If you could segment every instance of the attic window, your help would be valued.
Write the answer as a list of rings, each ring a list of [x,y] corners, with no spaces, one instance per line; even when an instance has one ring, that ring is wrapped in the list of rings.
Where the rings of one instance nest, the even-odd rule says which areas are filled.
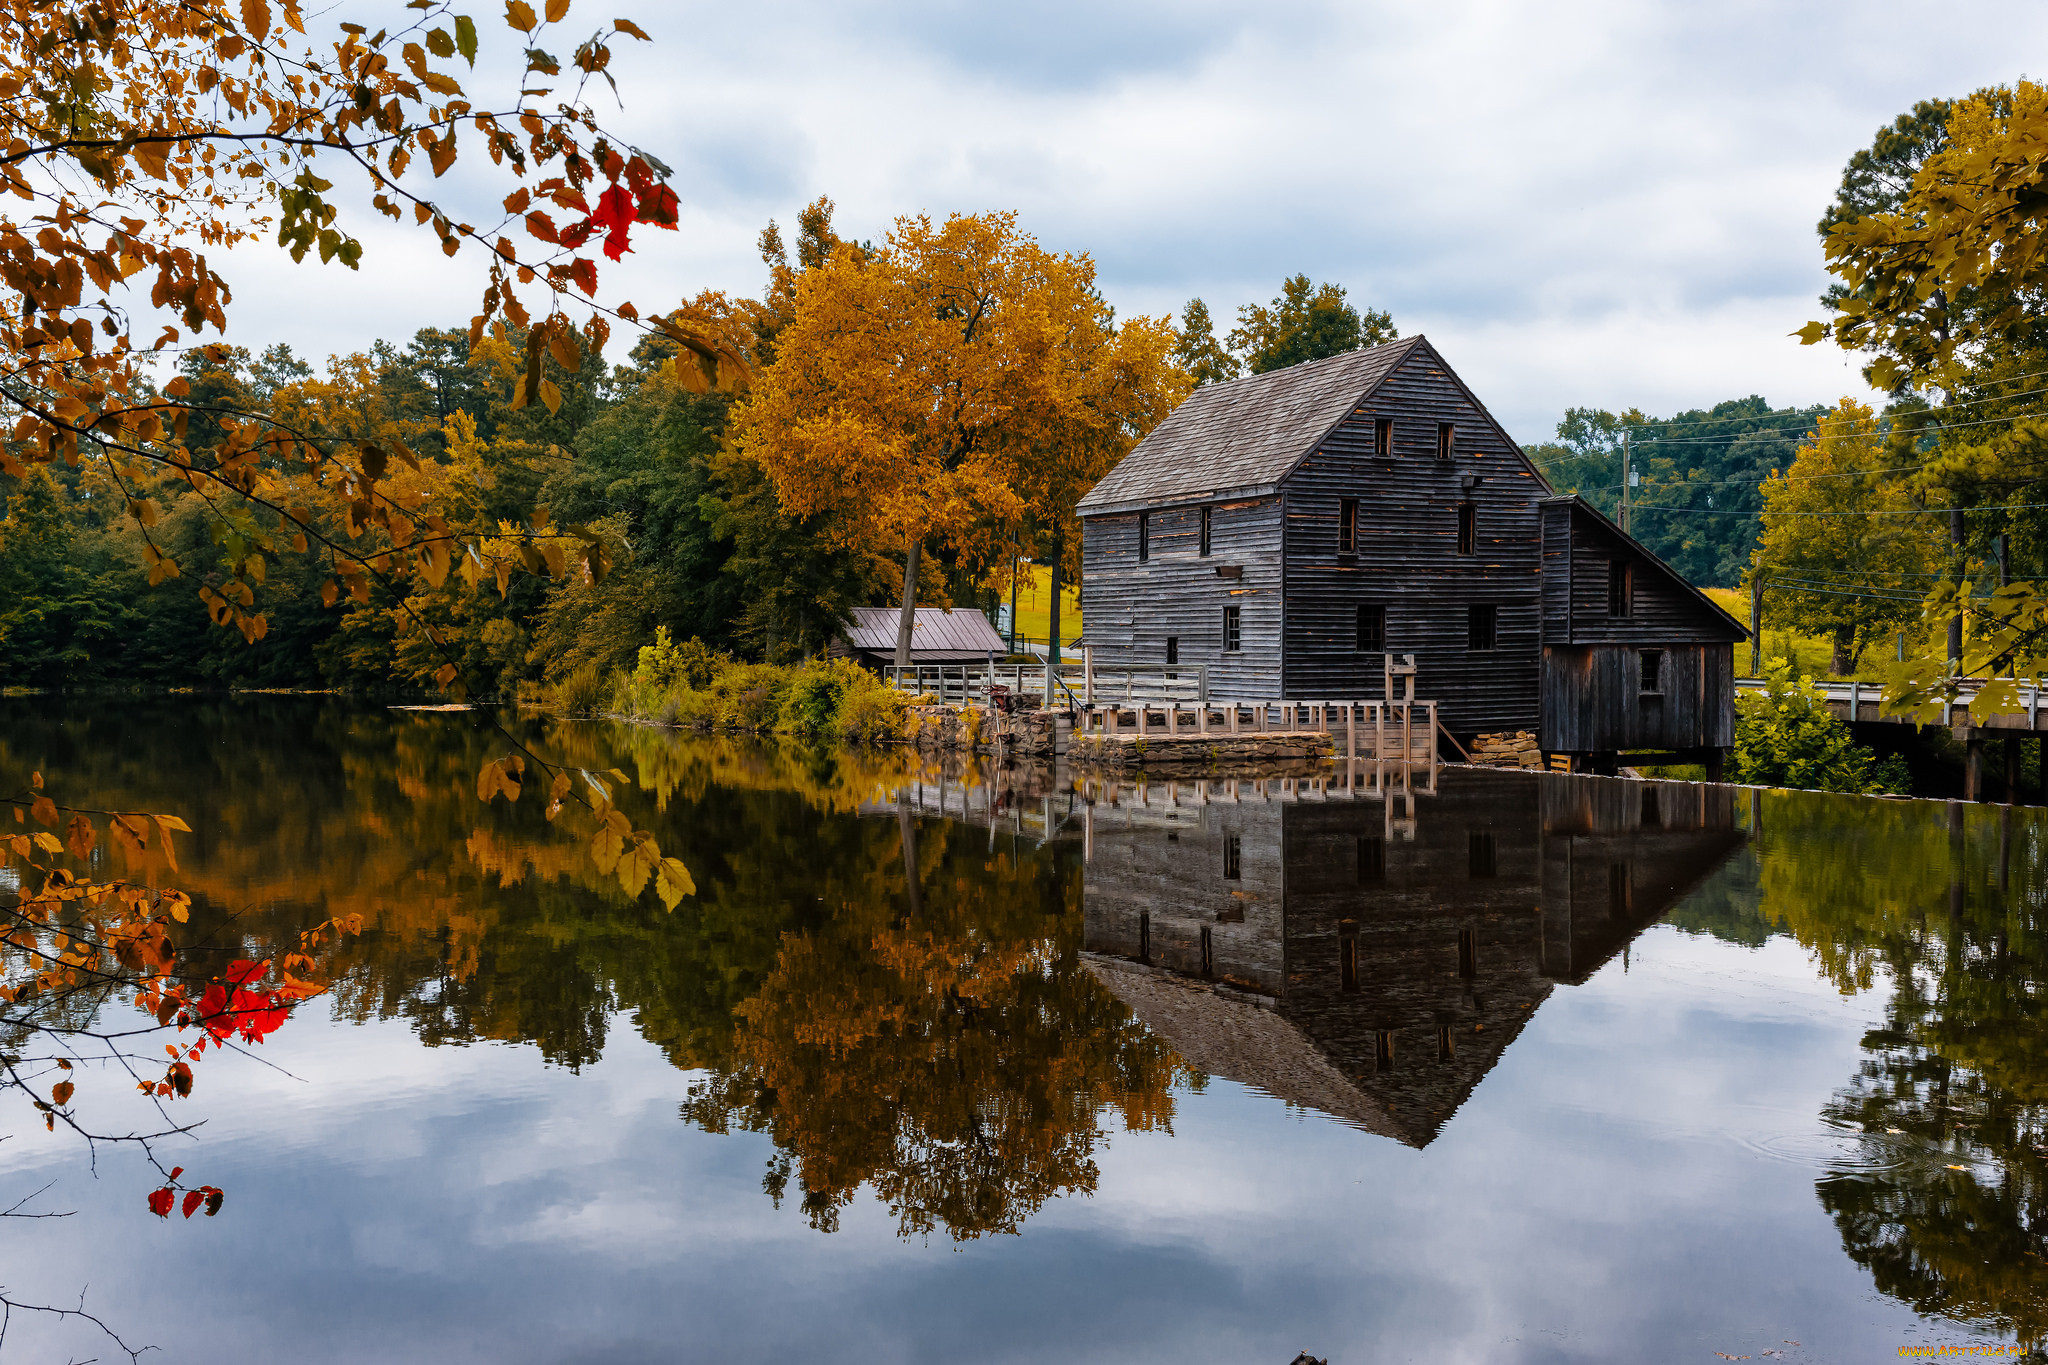
[[[1178,637],[1168,636],[1165,641],[1166,665],[1175,666],[1179,663],[1178,652]]]
[[[1223,842],[1223,877],[1227,880],[1240,880],[1242,876],[1241,865],[1241,835],[1231,834],[1225,836]]]
[[[1339,516],[1338,553],[1347,555],[1356,553],[1358,509],[1358,499],[1348,498],[1340,500]]]
[[[1632,617],[1633,593],[1633,563],[1626,560],[1611,560],[1608,564],[1608,616],[1618,618]]]
[[[1467,502],[1458,504],[1457,541],[1456,553],[1461,556],[1470,556],[1476,553],[1476,509],[1474,504]]]
[[[1379,456],[1391,456],[1393,452],[1393,422],[1391,418],[1377,418],[1374,423],[1374,453]]]
[[[1439,460],[1448,460],[1453,457],[1454,451],[1455,428],[1453,423],[1438,423],[1436,455]]]
[[[1212,527],[1212,509],[1205,505],[1200,510],[1199,543],[1199,554],[1205,557],[1210,555],[1212,547],[1211,531]]]
[[[1138,516],[1138,547],[1137,556],[1140,563],[1149,561],[1149,514],[1141,512]]]

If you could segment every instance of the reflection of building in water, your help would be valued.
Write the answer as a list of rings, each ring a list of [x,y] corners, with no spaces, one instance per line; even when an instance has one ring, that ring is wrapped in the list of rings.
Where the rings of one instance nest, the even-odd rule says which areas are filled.
[[[1445,770],[1435,797],[1281,802],[1229,799],[1220,783],[1181,783],[1092,808],[1085,890],[1085,945],[1097,974],[1192,1065],[1419,1147],[1431,1141],[1558,982],[1579,983],[1720,864],[1745,838],[1735,827],[1732,788],[1549,775],[1480,774]]]

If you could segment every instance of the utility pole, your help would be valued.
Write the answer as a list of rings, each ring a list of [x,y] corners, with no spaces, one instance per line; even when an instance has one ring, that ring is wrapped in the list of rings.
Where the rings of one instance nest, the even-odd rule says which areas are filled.
[[[1752,643],[1750,677],[1761,677],[1761,627],[1764,578],[1759,570],[1752,577],[1750,611],[1750,627]]]
[[[1018,589],[1017,576],[1020,562],[1019,545],[1013,539],[1012,581],[1010,599],[1009,630],[1009,652],[1014,656],[1017,652],[1018,627],[1017,609]]]
[[[1958,585],[1962,585],[1964,569],[1965,512],[1959,507],[1950,510],[1950,535],[1952,564]],[[1948,630],[1948,654],[1952,674],[1959,674],[1963,651],[1963,615],[1959,612],[1950,619]]]
[[[1622,454],[1622,486],[1620,504],[1620,529],[1626,534],[1630,533],[1631,492],[1632,475],[1630,453],[1630,432],[1624,427]]]

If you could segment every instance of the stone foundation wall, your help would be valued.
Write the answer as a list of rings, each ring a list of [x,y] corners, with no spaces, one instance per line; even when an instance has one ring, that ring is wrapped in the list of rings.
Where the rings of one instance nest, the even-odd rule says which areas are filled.
[[[907,741],[922,751],[953,751],[1051,758],[1060,751],[1071,726],[1071,712],[1025,708],[1006,714],[985,707],[931,704],[911,706],[906,713]]]
[[[1219,768],[1299,760],[1318,761],[1334,753],[1334,741],[1328,734],[1308,731],[1140,737],[1134,734],[1085,733],[1072,736],[1067,755],[1075,764],[1118,770],[1194,773]]]
[[[1528,730],[1477,736],[1470,749],[1472,761],[1477,765],[1537,769],[1542,768],[1543,762],[1536,735]]]

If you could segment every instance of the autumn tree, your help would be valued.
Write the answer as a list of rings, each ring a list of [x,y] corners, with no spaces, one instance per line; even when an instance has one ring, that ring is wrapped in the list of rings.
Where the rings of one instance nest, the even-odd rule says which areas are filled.
[[[886,242],[870,250],[844,243],[795,280],[792,315],[775,335],[775,361],[762,369],[736,419],[741,449],[762,466],[786,509],[797,517],[836,512],[839,542],[903,557],[897,661],[908,665],[923,554],[934,542],[993,560],[1000,527],[1036,512],[1018,492],[1020,470],[1091,458],[1098,436],[1124,421],[1149,422],[1147,403],[1118,398],[1123,336],[1158,338],[1166,325],[1139,318],[1117,326],[1094,288],[1093,264],[1084,257],[1052,254],[1018,229],[1014,213],[951,217],[938,226],[924,216],[899,219]],[[1129,427],[1106,438],[1112,444],[1129,438]]]
[[[1218,342],[1208,307],[1202,299],[1194,298],[1184,307],[1174,354],[1175,361],[1198,385],[1225,381],[1238,377],[1240,370],[1239,360]]]
[[[0,187],[16,206],[0,216],[0,476],[90,469],[137,531],[151,586],[182,583],[221,629],[250,644],[266,636],[273,566],[294,559],[320,566],[323,603],[367,602],[374,587],[403,605],[415,584],[606,574],[612,550],[589,526],[557,525],[541,507],[492,527],[456,528],[441,497],[445,479],[355,390],[283,413],[250,395],[210,393],[188,372],[156,382],[155,362],[197,350],[203,368],[225,362],[230,292],[219,254],[271,235],[296,260],[357,272],[367,261],[354,225],[365,210],[429,233],[446,257],[477,260],[482,301],[463,338],[470,349],[498,346],[516,375],[514,406],[559,411],[566,397],[547,369],[579,370],[618,327],[656,329],[676,345],[676,382],[700,391],[744,383],[746,360],[727,340],[598,296],[598,254],[620,261],[642,228],[676,228],[679,202],[663,163],[605,133],[591,96],[610,86],[611,41],[647,36],[623,18],[581,36],[564,31],[570,0],[507,0],[503,33],[524,55],[498,98],[467,91],[485,35],[445,0],[393,6],[383,27],[334,18],[317,38],[296,0],[92,0],[53,6],[18,0],[0,10]],[[59,807],[27,773],[12,799],[18,831],[8,838],[6,1024],[52,1048],[49,1070],[10,1064],[3,1086],[31,1100],[48,1121],[72,1123],[63,1041],[54,1041],[42,1003],[79,991],[132,1000],[161,1032],[269,1029],[310,978],[313,954],[232,965],[210,983],[181,971],[180,900],[148,881],[87,875],[95,842],[141,851],[155,829],[168,866],[177,816]],[[480,765],[475,794],[485,802],[539,788],[549,821],[574,806],[588,822],[578,848],[630,895],[651,885],[669,907],[691,890],[687,871],[616,807],[616,777],[548,763],[505,734],[502,755]],[[208,525],[204,567],[167,538],[164,492],[190,493]],[[438,660],[431,678],[459,696],[467,684],[436,623],[411,615]],[[182,1094],[190,1079],[176,1060],[152,1094]],[[306,378],[278,357],[277,378],[288,387]],[[336,194],[336,183],[365,186],[366,204]]]
[[[1939,531],[1915,496],[1913,485],[1890,468],[1894,458],[1877,417],[1865,403],[1844,397],[1801,445],[1788,469],[1773,472],[1761,485],[1763,533],[1750,570],[1768,585],[1774,610],[1785,623],[1832,640],[1832,673],[1848,677],[1871,637],[1883,631],[1902,627],[1918,618],[1926,574],[1940,565]]]
[[[1363,313],[1349,303],[1343,286],[1327,282],[1317,287],[1304,273],[1283,281],[1282,292],[1267,305],[1247,304],[1239,308],[1238,323],[1228,336],[1229,348],[1243,355],[1246,371],[1257,374],[1398,340],[1399,333],[1388,313],[1367,308]]]

